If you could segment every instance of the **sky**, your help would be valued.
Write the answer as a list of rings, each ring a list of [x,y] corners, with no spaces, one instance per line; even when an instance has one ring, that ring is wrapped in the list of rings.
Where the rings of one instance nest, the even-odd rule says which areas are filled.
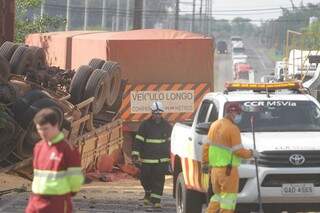
[[[253,20],[260,20],[275,19],[281,15],[281,11],[280,7],[291,8],[290,0],[213,0],[213,16],[217,19],[232,19],[238,17],[249,18]],[[320,3],[320,0],[303,0],[303,4],[312,3]],[[192,10],[192,4],[181,6],[186,10]],[[301,0],[292,0],[296,6],[300,6]],[[183,0],[180,2],[192,2],[192,0]],[[259,9],[261,11],[242,11],[245,10],[254,10]],[[200,5],[200,0],[197,0],[197,4]],[[268,10],[261,10],[261,9],[267,9]],[[202,1],[205,2],[205,0]]]

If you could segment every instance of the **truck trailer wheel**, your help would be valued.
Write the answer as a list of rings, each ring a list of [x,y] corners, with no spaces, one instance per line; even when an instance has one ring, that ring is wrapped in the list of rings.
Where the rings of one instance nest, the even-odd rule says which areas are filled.
[[[10,74],[10,65],[6,58],[0,54],[0,79],[4,81],[5,82],[7,82]]]
[[[180,173],[177,179],[176,184],[176,212],[179,213],[201,213],[202,211],[203,199],[203,195],[199,192],[191,190],[188,190],[185,185],[184,179],[182,173]]]
[[[14,52],[10,61],[12,73],[20,75],[24,75],[25,74],[27,69],[32,67],[33,57],[32,51],[27,47],[25,46],[19,46]]]
[[[19,142],[17,149],[17,153],[22,157],[28,157],[32,155],[32,151],[34,146],[39,140],[40,139],[37,133],[33,119],[37,112],[38,112],[42,109],[49,107],[56,111],[59,115],[59,124],[61,128],[64,119],[63,112],[63,111],[61,107],[57,102],[52,99],[48,98],[44,98],[35,102],[29,107],[24,116],[23,119],[22,127],[26,129],[26,134],[24,139],[20,141]]]
[[[102,69],[108,72],[109,76],[109,80],[108,84],[107,93],[106,105],[110,107],[115,104],[119,95],[120,95],[121,83],[121,71],[120,66],[118,63],[109,61],[103,65]]]
[[[2,161],[6,159],[16,147],[17,142],[14,138],[16,133],[16,127],[17,123],[15,122],[13,118],[6,113],[5,112],[1,112],[0,115],[0,124],[4,125],[3,126],[3,128],[0,128],[0,136],[1,134],[0,141],[0,161]]]
[[[45,69],[47,67],[46,56],[44,49],[39,47],[33,46],[29,47],[29,48],[31,51],[33,56],[32,65],[33,68],[38,71],[38,70]]]
[[[83,93],[84,95],[86,85],[89,78],[94,70],[90,66],[86,65],[82,65],[84,66],[81,66],[77,69],[75,74],[72,79],[70,86],[70,93],[71,95],[70,102],[74,104],[77,104],[83,101]]]
[[[22,123],[23,122],[22,120],[23,116],[26,112],[30,106],[32,104],[36,101],[37,101],[44,98],[48,98],[48,95],[44,92],[40,90],[32,90],[28,92],[22,97],[17,98],[15,102],[13,103],[11,107],[11,111],[13,112],[15,119],[18,123]]]
[[[7,41],[5,42],[4,42],[0,48],[0,55],[1,55],[7,59],[7,61],[10,61],[12,56],[15,51],[19,46],[20,45],[12,42]]]
[[[105,63],[105,61],[101,59],[97,58],[92,58],[94,59],[91,59],[88,65],[94,69],[94,70],[99,69],[103,68],[102,67]]]
[[[98,114],[101,110],[103,106],[106,101],[107,90],[108,86],[108,77],[109,77],[107,72],[101,69],[96,69],[92,74],[88,80],[87,84],[85,88],[84,98],[86,99],[94,96],[94,100],[92,106],[92,111],[94,114]]]

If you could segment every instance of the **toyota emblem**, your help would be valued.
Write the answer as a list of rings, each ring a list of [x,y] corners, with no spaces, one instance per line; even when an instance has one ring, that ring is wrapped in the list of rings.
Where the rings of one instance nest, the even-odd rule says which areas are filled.
[[[294,154],[290,156],[289,159],[289,160],[292,165],[299,166],[303,164],[304,164],[305,160],[305,157],[303,155],[299,154]]]

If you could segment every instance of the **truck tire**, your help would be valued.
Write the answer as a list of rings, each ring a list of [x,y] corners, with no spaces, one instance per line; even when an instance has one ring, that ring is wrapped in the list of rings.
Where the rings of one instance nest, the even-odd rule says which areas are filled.
[[[5,42],[4,42],[0,48],[0,55],[1,55],[7,59],[7,61],[10,61],[12,56],[15,51],[19,46],[20,45],[12,42],[7,41]]]
[[[37,112],[44,108],[50,107],[55,109],[58,113],[60,116],[60,126],[63,121],[63,111],[61,107],[57,102],[50,98],[43,98],[41,99],[36,101],[32,104],[29,107],[22,117],[22,119],[21,126],[25,129],[27,129],[29,127],[30,123],[33,123],[33,119]]]
[[[20,141],[17,147],[17,151],[18,155],[25,158],[31,156],[34,145],[40,140],[40,138],[37,133],[33,119],[37,112],[38,112],[42,109],[47,108],[51,108],[56,111],[59,115],[60,116],[59,121],[60,128],[64,120],[63,111],[61,107],[57,102],[52,99],[48,98],[44,98],[35,102],[30,106],[26,112],[24,117],[23,118],[23,122],[21,125],[26,131],[25,139]]]
[[[28,69],[32,68],[33,56],[31,49],[25,46],[19,46],[15,51],[12,56],[11,61],[10,59],[11,69],[12,73],[20,75],[24,75]]]
[[[1,134],[0,141],[0,161],[2,161],[6,159],[16,147],[17,142],[14,138],[16,133],[16,127],[17,123],[15,122],[13,118],[6,113],[5,112],[1,112],[0,115],[1,121],[4,122],[5,122],[5,124],[3,128],[0,128],[0,136]]]
[[[99,69],[101,69],[104,64],[105,64],[105,60],[103,60],[98,58],[95,58],[91,59],[88,65],[94,69],[94,70]]]
[[[110,107],[110,106],[114,105],[117,99],[120,94],[121,84],[121,71],[120,66],[118,63],[109,61],[103,65],[102,69],[108,72],[109,76],[109,81],[108,85],[107,94],[106,105]]]
[[[103,106],[102,112],[106,112],[108,111],[115,112],[115,114],[119,111],[122,105],[123,98],[123,94],[126,86],[126,81],[124,80],[121,81],[121,86],[119,95],[118,95],[117,99],[113,105],[109,106],[105,103],[104,108]]]
[[[75,74],[72,79],[70,86],[70,90],[69,91],[71,95],[70,102],[74,104],[77,104],[83,101],[83,96],[87,82],[89,78],[94,70],[89,66],[87,65],[83,65],[77,69]]]
[[[19,123],[19,124],[23,122],[22,120],[23,116],[30,106],[31,105],[35,102],[44,98],[48,98],[48,95],[44,92],[40,90],[32,90],[28,92],[22,97],[17,98],[15,102],[12,104],[11,109],[11,110],[14,115],[15,120]]]
[[[10,65],[6,58],[4,56],[0,55],[0,79],[4,81],[5,82],[7,82],[10,74]]]
[[[100,112],[104,105],[106,101],[106,97],[108,85],[108,73],[105,71],[101,69],[96,69],[92,74],[89,79],[85,88],[85,92],[84,97],[86,99],[94,96],[94,100],[92,106],[92,110],[93,114],[97,114]]]
[[[8,105],[14,103],[15,101],[17,96],[15,88],[10,84],[6,83],[1,83],[0,81],[0,103]]]
[[[47,67],[46,54],[43,48],[38,47],[34,46],[32,46],[28,48],[31,50],[33,57],[32,63],[32,67],[36,70],[46,69],[45,68]]]
[[[180,173],[177,179],[176,184],[176,212],[179,213],[201,213],[202,211],[203,199],[203,195],[199,192],[197,192],[192,190],[188,190],[185,185],[184,179],[182,173]]]

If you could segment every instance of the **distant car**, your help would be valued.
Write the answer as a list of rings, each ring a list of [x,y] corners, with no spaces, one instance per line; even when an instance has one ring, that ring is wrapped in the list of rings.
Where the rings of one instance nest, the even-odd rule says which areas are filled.
[[[232,43],[232,48],[244,48],[244,43],[241,41],[237,41]]]
[[[238,56],[239,55],[245,55],[245,51],[244,47],[233,47],[232,50],[232,58],[234,58]]]
[[[218,41],[217,46],[217,52],[220,54],[227,54],[228,50],[228,46],[226,42],[224,41]]]
[[[242,42],[242,38],[238,36],[232,36],[231,39],[232,47],[235,43],[239,42]]]

